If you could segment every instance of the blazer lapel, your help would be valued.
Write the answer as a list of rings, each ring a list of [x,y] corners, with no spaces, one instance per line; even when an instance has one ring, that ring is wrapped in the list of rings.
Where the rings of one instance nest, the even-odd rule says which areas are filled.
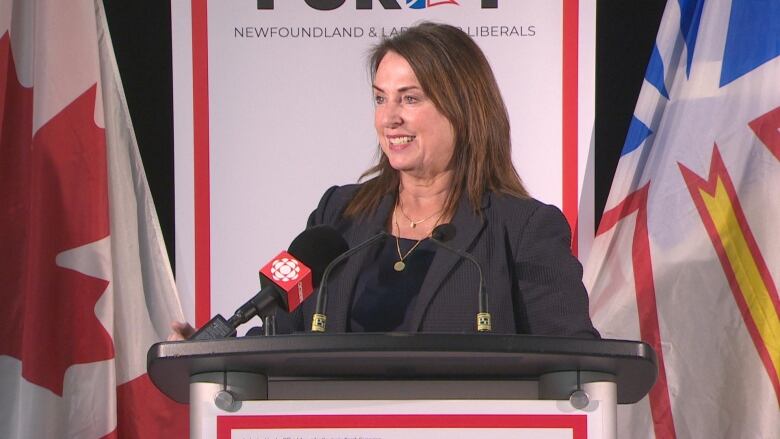
[[[438,292],[445,279],[455,266],[463,258],[452,252],[441,248],[438,249],[426,276],[424,280],[411,317],[411,328],[421,329],[421,324],[427,308]],[[464,193],[459,202],[457,210],[451,222],[455,226],[456,232],[455,237],[447,244],[457,249],[468,250],[485,226],[484,218],[475,213],[470,202]],[[481,209],[483,210],[488,207],[489,196],[487,194],[483,197]]]
[[[326,326],[328,332],[346,332],[347,320],[352,303],[352,294],[357,277],[367,260],[366,256],[371,254],[379,244],[378,242],[374,247],[364,249],[347,260],[339,273],[335,273],[328,285],[327,321]],[[351,248],[370,238],[382,230],[386,230],[386,222],[395,203],[395,194],[387,194],[382,200],[373,215],[360,221],[356,220],[345,232],[345,237]]]

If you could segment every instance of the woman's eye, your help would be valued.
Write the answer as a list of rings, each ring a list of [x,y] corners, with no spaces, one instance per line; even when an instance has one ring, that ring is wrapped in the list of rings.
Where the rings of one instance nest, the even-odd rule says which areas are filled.
[[[384,103],[385,99],[383,96],[378,96],[377,94],[374,98],[375,104],[380,104]]]
[[[419,100],[417,97],[413,96],[405,96],[404,99],[405,102],[409,104],[412,104],[418,102]]]

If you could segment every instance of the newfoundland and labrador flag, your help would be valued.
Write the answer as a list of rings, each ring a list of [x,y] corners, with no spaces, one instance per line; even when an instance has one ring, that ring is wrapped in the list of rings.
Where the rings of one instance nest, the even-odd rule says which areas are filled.
[[[182,320],[182,313],[132,129],[100,0],[0,0],[0,305],[0,437],[11,439],[44,438],[127,438],[186,437],[187,409],[169,400],[154,388],[146,373],[146,350],[168,333],[170,320]]]
[[[780,0],[669,0],[665,11],[593,250],[586,264],[585,282],[591,292],[591,314],[604,337],[641,339],[651,344],[659,355],[659,377],[649,395],[638,404],[619,408],[619,438],[780,438],[780,300],[777,289],[780,278]]]

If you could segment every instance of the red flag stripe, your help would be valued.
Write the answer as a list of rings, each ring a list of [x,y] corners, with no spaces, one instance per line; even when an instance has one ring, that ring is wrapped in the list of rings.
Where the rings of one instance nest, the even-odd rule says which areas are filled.
[[[699,214],[715,249],[737,305],[774,389],[780,405],[780,378],[778,371],[780,364],[776,364],[777,357],[772,355],[773,348],[778,340],[771,338],[765,339],[760,331],[757,318],[752,313],[748,302],[761,300],[757,295],[765,296],[759,303],[766,303],[764,323],[771,328],[778,328],[777,316],[780,316],[780,299],[775,283],[745,216],[734,185],[716,144],[713,150],[708,180],[705,180],[680,163],[678,165]],[[737,230],[727,230],[719,231],[702,197],[702,191],[714,197],[720,181],[728,197],[738,226]],[[726,246],[743,240],[749,250],[751,261],[739,260],[730,260]],[[752,264],[761,279],[753,279],[754,290],[744,291],[738,280],[737,273],[748,277]],[[769,334],[778,332],[769,330]]]
[[[632,260],[641,338],[653,347],[657,354],[658,362],[658,378],[649,395],[656,438],[673,439],[676,435],[668,387],[659,321],[647,222],[647,202],[650,185],[649,181],[645,186],[630,194],[615,207],[604,213],[597,236],[613,228],[622,220],[632,214],[636,214],[632,248]]]

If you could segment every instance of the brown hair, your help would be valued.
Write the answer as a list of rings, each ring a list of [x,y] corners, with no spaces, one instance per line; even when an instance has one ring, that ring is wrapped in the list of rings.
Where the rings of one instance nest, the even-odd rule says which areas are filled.
[[[460,29],[451,25],[423,22],[379,43],[370,52],[369,64],[372,82],[382,59],[389,52],[396,52],[409,63],[424,91],[438,109],[452,124],[455,134],[455,146],[451,166],[454,172],[453,185],[444,207],[444,216],[453,216],[462,193],[466,192],[475,212],[479,210],[483,194],[488,191],[523,197],[529,196],[511,162],[510,127],[507,112],[493,73],[484,54],[474,41]],[[398,190],[399,176],[380,149],[378,164],[367,170],[359,179],[375,175],[372,179],[364,183],[345,211],[347,217],[359,216],[375,209],[383,196]]]

